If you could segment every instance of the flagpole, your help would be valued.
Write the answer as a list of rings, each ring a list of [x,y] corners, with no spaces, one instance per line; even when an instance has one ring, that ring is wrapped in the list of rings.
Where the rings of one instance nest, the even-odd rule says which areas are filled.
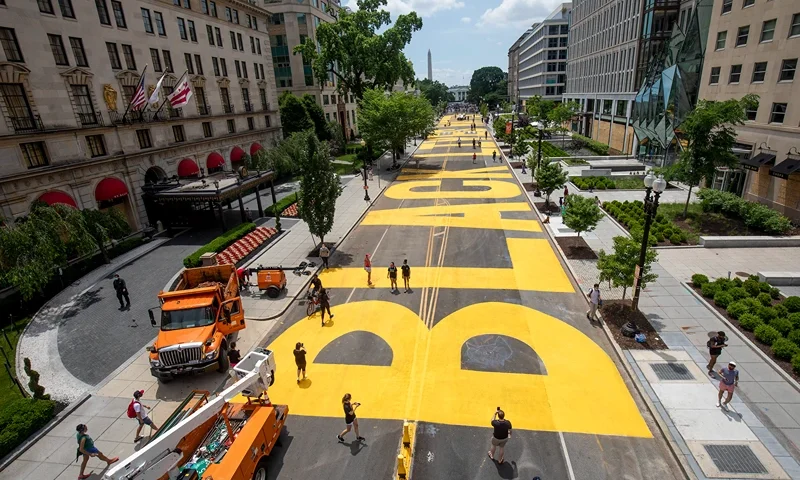
[[[165,99],[159,107],[155,114],[155,117],[157,117],[159,112],[160,112],[163,107],[168,101],[168,96],[165,96]],[[187,69],[179,79],[177,83],[176,81],[176,85],[180,85],[182,79],[187,75],[188,71]]]
[[[131,98],[123,116],[123,122],[130,109],[133,99],[134,98]],[[143,82],[145,73],[148,66],[146,63],[145,66],[140,76],[140,82]],[[146,88],[144,84],[142,84],[142,88]],[[145,93],[146,95],[146,90]]]
[[[152,102],[151,104],[150,100],[152,97],[152,95],[158,93],[155,91],[160,89],[167,72],[164,72],[160,78],[158,80],[155,86],[153,93],[148,95],[147,107],[151,109],[152,111]]]

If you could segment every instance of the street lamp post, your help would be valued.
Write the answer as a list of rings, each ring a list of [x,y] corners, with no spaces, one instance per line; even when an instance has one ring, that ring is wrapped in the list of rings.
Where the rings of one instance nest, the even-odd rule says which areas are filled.
[[[641,289],[641,278],[643,274],[645,265],[648,246],[649,234],[652,219],[656,216],[660,194],[665,190],[667,183],[661,174],[657,178],[650,172],[644,177],[644,182],[646,189],[646,194],[644,202],[645,221],[639,262],[638,265],[638,275],[635,275],[635,284],[632,305],[633,310],[638,310],[638,305]],[[651,198],[651,191],[654,195]]]
[[[536,168],[535,170],[531,172],[532,176],[532,184],[534,180],[535,172],[540,168],[542,157],[542,144],[543,128],[541,122],[539,122],[538,127],[538,150]],[[540,196],[541,194],[540,190],[538,186],[538,181],[537,184],[535,196]]]
[[[370,196],[369,198],[367,179],[368,181],[368,166],[366,160],[363,165],[363,173],[362,173],[364,181],[364,188],[365,194],[364,201],[370,201]],[[362,147],[362,149],[365,148],[366,144],[365,140],[362,139],[360,143]],[[366,156],[363,158],[367,158]]]

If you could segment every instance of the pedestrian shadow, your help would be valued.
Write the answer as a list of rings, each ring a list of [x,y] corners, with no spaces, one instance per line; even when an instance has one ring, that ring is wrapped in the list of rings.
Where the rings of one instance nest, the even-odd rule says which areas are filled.
[[[358,455],[361,451],[363,449],[367,447],[367,444],[362,441],[354,440],[348,444],[343,442],[342,441],[343,445],[349,446],[351,455],[354,456]]]
[[[739,423],[743,421],[742,416],[742,414],[734,410],[730,410],[729,408],[720,407],[720,409],[725,416],[731,421]]]
[[[279,478],[283,467],[286,464],[284,458],[294,438],[290,434],[288,425],[285,424],[279,435],[279,439],[267,458],[267,479],[272,480]]]
[[[307,389],[311,387],[312,383],[313,383],[311,379],[306,377],[298,383],[299,388]]]
[[[499,476],[504,479],[511,479],[518,478],[519,476],[517,465],[515,461],[510,461],[512,462],[505,461],[501,464],[495,461],[494,463],[497,470]]]

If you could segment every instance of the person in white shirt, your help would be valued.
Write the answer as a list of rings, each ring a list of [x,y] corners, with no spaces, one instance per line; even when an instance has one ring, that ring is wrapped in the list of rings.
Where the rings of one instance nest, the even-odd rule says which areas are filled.
[[[143,438],[140,434],[143,426],[146,425],[150,426],[151,430],[151,434],[158,431],[159,428],[152,421],[147,414],[148,406],[142,404],[140,400],[145,390],[138,390],[133,393],[134,398],[132,405],[135,412],[138,425],[136,430],[134,442],[139,442]]]
[[[596,312],[599,305],[601,301],[601,297],[599,289],[599,284],[595,283],[593,287],[588,293],[590,301],[590,307],[586,314],[587,318],[591,321],[597,320],[596,316]]]

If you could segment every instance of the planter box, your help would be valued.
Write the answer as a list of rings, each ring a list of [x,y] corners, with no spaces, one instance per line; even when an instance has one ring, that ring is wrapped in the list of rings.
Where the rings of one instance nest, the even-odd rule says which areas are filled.
[[[776,247],[796,247],[800,246],[800,236],[787,237],[767,236],[701,236],[699,240],[700,245],[706,248],[753,248]]]

